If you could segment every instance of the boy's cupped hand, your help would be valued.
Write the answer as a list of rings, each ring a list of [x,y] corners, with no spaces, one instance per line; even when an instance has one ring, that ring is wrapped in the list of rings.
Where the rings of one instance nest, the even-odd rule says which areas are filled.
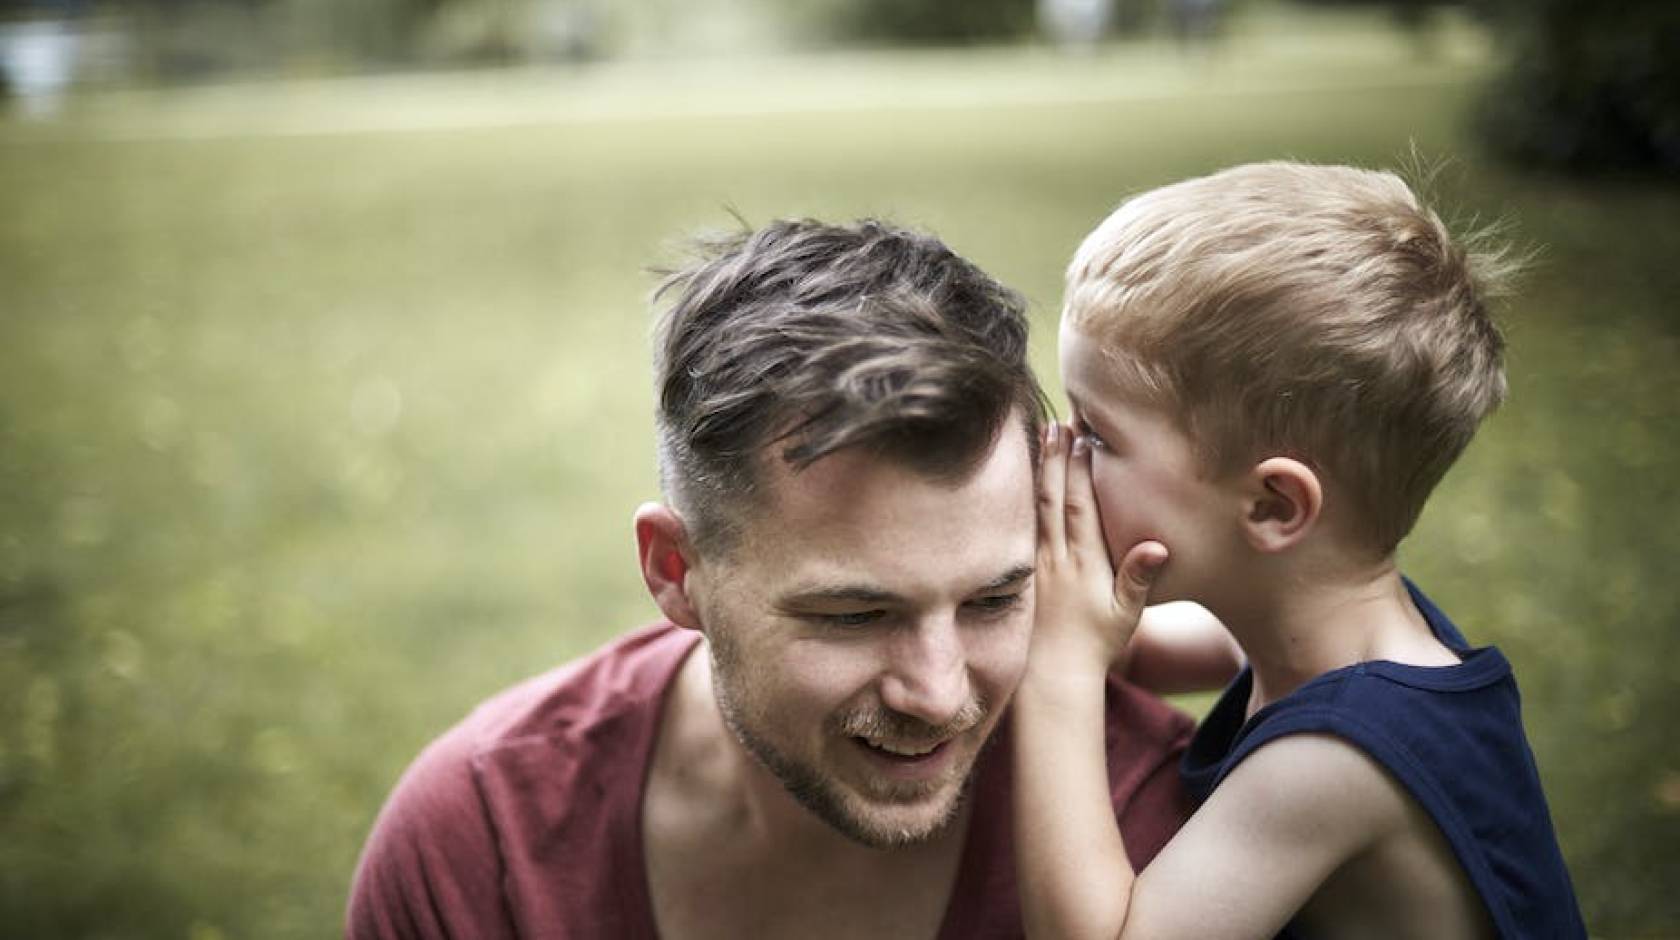
[[[1035,578],[1035,622],[1030,661],[1033,669],[1066,676],[1069,670],[1105,672],[1119,662],[1146,606],[1149,589],[1169,554],[1164,544],[1147,540],[1129,548],[1116,570],[1105,543],[1093,488],[1090,445],[1066,425],[1051,421],[1045,432],[1037,503],[1038,543]]]

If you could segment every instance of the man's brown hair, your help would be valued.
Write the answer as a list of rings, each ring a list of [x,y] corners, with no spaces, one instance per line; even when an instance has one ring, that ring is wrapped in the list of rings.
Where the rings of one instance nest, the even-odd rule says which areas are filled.
[[[1413,527],[1429,494],[1504,395],[1503,340],[1487,309],[1516,265],[1505,251],[1483,248],[1483,238],[1456,239],[1401,179],[1391,173],[1280,162],[1246,165],[1146,192],[1126,202],[1085,239],[1069,268],[1064,320],[1100,343],[1126,388],[1181,419],[1210,477],[1236,471],[1270,455],[1295,456],[1327,476],[1350,505],[1358,535],[1375,551],[1388,554]]]
[[[1021,413],[1034,454],[1047,411],[1044,396],[1026,359],[1028,327],[1021,298],[930,236],[870,220],[842,226],[807,220],[788,220],[698,243],[695,263],[668,275],[655,294],[656,302],[669,300],[656,331],[657,424],[662,485],[667,499],[682,513],[697,546],[726,548],[759,504],[763,459],[774,456],[798,470],[842,448],[865,447],[931,476],[961,480],[979,464],[1012,414]]]

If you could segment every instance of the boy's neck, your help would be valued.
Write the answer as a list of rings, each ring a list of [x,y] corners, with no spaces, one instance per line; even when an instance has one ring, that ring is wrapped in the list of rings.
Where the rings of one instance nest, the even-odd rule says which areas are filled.
[[[1428,667],[1457,665],[1459,658],[1435,638],[1425,618],[1412,601],[1391,556],[1376,565],[1361,569],[1340,571],[1333,577],[1269,578],[1272,591],[1255,591],[1236,609],[1215,612],[1229,628],[1252,665],[1254,678],[1248,714],[1285,696],[1309,680],[1333,670],[1368,661],[1383,660]]]

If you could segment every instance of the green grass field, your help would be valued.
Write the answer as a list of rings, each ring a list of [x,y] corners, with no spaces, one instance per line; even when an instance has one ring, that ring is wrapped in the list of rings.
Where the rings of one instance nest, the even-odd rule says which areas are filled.
[[[1464,125],[1485,62],[1472,35],[1426,62],[1385,32],[1253,35],[1206,59],[1143,46],[1068,61],[1037,51],[841,56],[697,67],[649,65],[107,94],[78,104],[58,123],[0,123],[0,925],[15,937],[319,938],[335,934],[355,854],[387,789],[420,746],[493,689],[582,652],[654,613],[634,570],[629,518],[638,501],[654,498],[644,272],[685,232],[789,215],[882,215],[933,230],[1033,300],[1037,362],[1051,375],[1060,268],[1082,235],[1128,192],[1239,161],[1281,157],[1392,166],[1411,150],[1452,159],[1438,186],[1454,216],[1506,219],[1542,260],[1508,313],[1512,396],[1447,482],[1403,553],[1406,568],[1479,640],[1503,645],[1522,678],[1530,732],[1593,934],[1625,938],[1680,936],[1680,754],[1676,742],[1680,529],[1680,339],[1680,189],[1652,183],[1564,181],[1513,174],[1478,158]]]

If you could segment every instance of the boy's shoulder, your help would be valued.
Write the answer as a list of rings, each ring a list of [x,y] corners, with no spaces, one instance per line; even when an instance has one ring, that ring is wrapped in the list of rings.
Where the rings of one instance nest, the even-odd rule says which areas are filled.
[[[1432,813],[1421,805],[1412,791],[1366,750],[1335,734],[1299,733],[1273,740],[1235,768],[1200,812],[1210,813],[1225,839],[1208,847],[1212,854],[1242,853],[1224,862],[1227,871],[1265,869],[1266,894],[1286,899],[1282,916],[1305,935],[1393,937],[1518,935],[1495,928],[1494,906],[1503,904],[1503,895],[1488,892],[1463,861],[1459,847],[1444,836]]]
[[[1233,769],[1201,807],[1181,835],[1143,874],[1126,924],[1146,936],[1228,935],[1236,931],[1271,936],[1293,922],[1313,935],[1391,937],[1484,935],[1486,919],[1471,883],[1454,862],[1453,851],[1401,783],[1364,750],[1333,734],[1303,733],[1276,738]],[[1223,901],[1212,911],[1196,907],[1211,885]]]
[[[1421,667],[1383,661],[1361,663],[1321,675],[1248,718],[1245,714],[1252,676],[1245,671],[1215,706],[1193,740],[1182,769],[1193,799],[1206,800],[1217,790],[1231,789],[1226,798],[1251,801],[1275,787],[1292,787],[1293,795],[1268,797],[1285,813],[1322,800],[1326,825],[1384,826],[1396,821],[1392,816],[1349,816],[1347,822],[1334,823],[1342,799],[1357,794],[1384,808],[1383,785],[1400,796],[1406,826],[1442,837],[1505,935],[1570,935],[1579,918],[1534,759],[1522,726],[1519,695],[1510,664],[1495,647],[1472,649],[1438,607],[1407,584],[1436,636],[1461,657],[1457,666]]]
[[[1495,646],[1472,648],[1448,617],[1408,580],[1407,590],[1437,639],[1460,658],[1456,665],[1420,666],[1384,660],[1362,662],[1322,674],[1250,716],[1246,715],[1253,676],[1246,670],[1231,684],[1199,728],[1182,768],[1194,797],[1204,800],[1218,783],[1252,755],[1274,742],[1299,734],[1331,735],[1364,752],[1410,789],[1429,795],[1457,790],[1452,781],[1467,777],[1465,786],[1489,785],[1514,771],[1537,777],[1521,720],[1520,697],[1509,661]]]

